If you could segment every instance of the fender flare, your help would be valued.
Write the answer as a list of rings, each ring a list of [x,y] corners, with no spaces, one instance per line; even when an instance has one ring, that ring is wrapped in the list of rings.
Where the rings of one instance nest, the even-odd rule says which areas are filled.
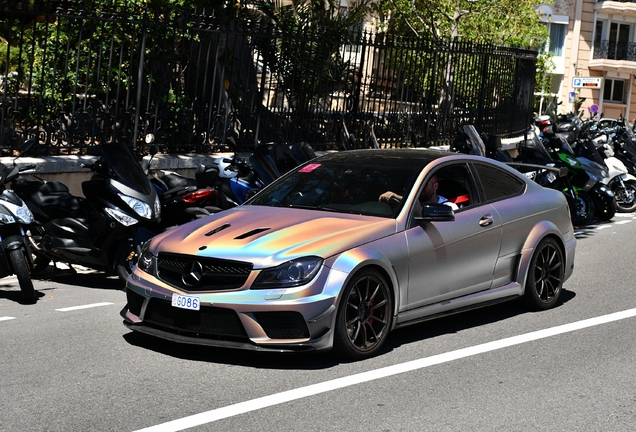
[[[376,250],[363,246],[345,252],[339,255],[330,265],[331,269],[347,274],[341,286],[342,287],[346,286],[357,272],[364,268],[371,267],[379,268],[388,278],[388,282],[393,293],[393,316],[395,317],[397,313],[400,297],[399,283],[394,269],[388,258]],[[395,320],[393,320],[392,328],[395,324]]]
[[[521,294],[525,293],[525,289],[530,263],[535,251],[540,242],[547,237],[556,237],[565,259],[565,241],[557,227],[553,222],[543,220],[535,225],[530,232],[522,248],[519,262],[517,270],[517,277],[516,279],[520,286]]]

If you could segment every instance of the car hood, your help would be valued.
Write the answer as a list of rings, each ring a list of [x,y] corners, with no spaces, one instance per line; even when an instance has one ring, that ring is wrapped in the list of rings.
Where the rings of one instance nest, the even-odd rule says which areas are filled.
[[[250,262],[254,264],[254,268],[265,268],[274,266],[295,258],[312,255],[327,258],[341,252],[382,237],[395,233],[397,222],[393,219],[310,210],[253,206],[241,206],[182,225],[157,236],[151,242],[150,247],[151,253],[167,252]]]

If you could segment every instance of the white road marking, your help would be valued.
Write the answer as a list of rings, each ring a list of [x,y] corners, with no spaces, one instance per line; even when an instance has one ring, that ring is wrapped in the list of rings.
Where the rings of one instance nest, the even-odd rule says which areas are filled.
[[[77,310],[90,308],[104,306],[111,305],[114,303],[106,302],[101,302],[103,303],[98,303],[83,305],[71,307],[56,309],[55,310],[57,311],[64,312]]]
[[[602,225],[600,226],[599,226],[594,229],[599,230],[610,228],[614,227],[612,226],[614,225]]]
[[[616,222],[614,223],[618,225],[621,224],[625,224],[630,223],[633,221],[631,220],[623,220],[621,221]]]
[[[5,316],[1,317],[0,316],[0,321],[5,321],[15,319],[15,317]]]
[[[391,376],[428,367],[500,349],[558,335],[608,323],[636,316],[636,308],[619,312],[520,335],[412,361],[337,379],[307,386],[223,407],[142,429],[135,432],[166,432],[179,431],[264,408],[307,397]]]

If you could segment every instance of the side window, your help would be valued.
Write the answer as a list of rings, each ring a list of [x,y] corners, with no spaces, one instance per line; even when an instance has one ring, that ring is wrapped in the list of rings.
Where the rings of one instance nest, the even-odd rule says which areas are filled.
[[[471,193],[472,190],[469,171],[465,164],[446,166],[434,172],[438,182],[437,195],[455,204],[460,209],[475,203]]]
[[[480,164],[475,164],[474,166],[479,176],[485,195],[486,201],[493,201],[520,194],[524,192],[525,188],[525,183],[520,179],[496,167]]]

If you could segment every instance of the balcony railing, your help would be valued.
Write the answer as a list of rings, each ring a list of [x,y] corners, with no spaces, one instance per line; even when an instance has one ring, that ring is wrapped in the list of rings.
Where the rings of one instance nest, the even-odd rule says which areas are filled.
[[[603,40],[594,44],[593,60],[594,59],[623,60],[628,61],[636,61],[636,43],[632,42],[626,42],[622,43],[612,42],[608,40]]]

